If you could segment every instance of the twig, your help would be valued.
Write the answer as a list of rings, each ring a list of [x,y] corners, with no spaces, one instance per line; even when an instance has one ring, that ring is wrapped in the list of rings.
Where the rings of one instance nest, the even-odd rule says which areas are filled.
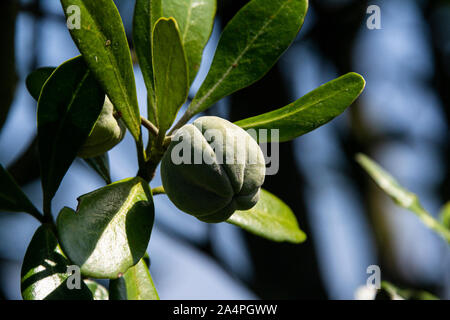
[[[141,117],[141,122],[144,127],[149,130],[149,132],[153,134],[154,136],[158,136],[159,131],[157,127],[151,122],[145,118],[143,117]]]
[[[165,191],[163,186],[159,186],[159,187],[154,188],[151,190],[153,195],[156,195],[165,194]]]

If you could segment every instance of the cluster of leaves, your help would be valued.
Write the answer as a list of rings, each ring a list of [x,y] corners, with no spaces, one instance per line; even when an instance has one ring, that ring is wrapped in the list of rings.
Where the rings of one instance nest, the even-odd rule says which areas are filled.
[[[174,125],[177,114],[187,99],[189,89],[199,69],[203,51],[212,31],[216,8],[216,0],[193,1],[177,0],[136,0],[133,28],[133,41],[147,90],[148,118],[140,116],[131,55],[121,18],[113,0],[60,0],[68,19],[73,5],[78,6],[81,13],[81,28],[69,30],[81,54],[57,67],[40,68],[29,75],[26,85],[38,104],[37,119],[40,163],[43,195],[43,214],[30,202],[10,175],[0,165],[0,210],[26,212],[43,222],[29,245],[22,268],[22,291],[24,299],[107,299],[157,299],[158,295],[153,284],[145,254],[150,238],[154,217],[153,195],[163,192],[160,186],[151,191],[149,184],[174,131],[222,98],[255,82],[265,75],[294,40],[303,23],[308,5],[307,0],[252,0],[238,12],[222,32],[209,73],[180,121]],[[52,212],[52,201],[67,171],[92,130],[101,111],[106,93],[135,140],[139,167],[138,176],[111,183],[107,154],[87,161],[106,182],[106,186],[80,197],[77,209],[63,208],[54,223]],[[363,92],[365,81],[359,74],[350,73],[325,84],[289,105],[271,112],[236,122],[244,129],[280,129],[280,141],[289,141],[325,124],[343,112]],[[227,222],[271,240],[299,243],[306,239],[291,209],[274,195],[262,189],[261,198],[255,207],[247,211],[238,211]],[[66,270],[69,265],[79,265],[84,280],[80,290],[68,290],[66,283],[70,275]],[[99,284],[87,278],[110,280],[109,292]],[[145,146],[142,137],[141,127],[149,129],[149,140]]]

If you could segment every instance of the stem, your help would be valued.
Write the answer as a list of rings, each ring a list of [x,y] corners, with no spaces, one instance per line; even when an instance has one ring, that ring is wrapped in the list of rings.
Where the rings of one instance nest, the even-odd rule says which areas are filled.
[[[141,117],[141,122],[142,124],[149,132],[155,136],[158,136],[159,131],[157,127],[151,122],[147,119],[143,117]]]
[[[44,195],[44,199],[43,212],[44,214],[42,218],[44,220],[41,222],[45,223],[48,223],[53,225],[55,224],[51,210],[51,198],[49,201]]]
[[[156,195],[165,194],[165,191],[163,186],[158,186],[160,187],[157,187],[151,190],[153,195]]]
[[[145,153],[142,137],[142,131],[140,135],[138,141],[136,141],[136,145],[138,156],[138,161],[139,169],[137,175],[138,176],[142,178],[148,182],[152,179],[150,177],[147,173],[146,166],[146,151]]]
[[[450,230],[449,230],[443,225],[438,221],[431,216],[422,206],[418,205],[414,205],[409,209],[413,212],[414,212],[425,225],[436,232],[437,233],[442,237],[450,244]]]
[[[46,221],[45,217],[36,209],[35,211],[31,212],[25,212],[27,213],[36,219],[42,224],[44,224]]]
[[[193,114],[190,113],[188,109],[182,117],[168,133],[167,135],[170,136],[174,133],[174,131],[180,128],[184,125],[192,118]]]

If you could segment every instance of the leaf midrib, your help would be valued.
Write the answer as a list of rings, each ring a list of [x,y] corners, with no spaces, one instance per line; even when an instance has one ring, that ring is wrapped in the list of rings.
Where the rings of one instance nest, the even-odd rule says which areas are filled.
[[[114,55],[108,50],[106,50],[106,55],[109,61],[113,67],[113,73],[117,82],[122,93],[125,98],[127,106],[131,106],[135,107],[136,105],[131,103],[128,94],[127,89],[123,85],[121,79],[123,80],[118,70],[120,69]],[[95,33],[98,39],[104,43],[108,40],[104,33],[99,30],[101,30],[99,22],[96,20],[95,15],[92,14],[89,9],[85,6],[86,10],[90,13],[91,18],[95,25],[98,33],[103,36],[98,36],[96,31]],[[136,118],[134,112],[128,112],[132,119],[134,128],[132,129],[137,129],[139,132],[139,127],[134,125],[139,122]],[[122,110],[119,111],[123,112]],[[112,42],[111,45],[112,47]]]
[[[341,89],[333,92],[333,94],[330,94],[310,103],[308,103],[302,106],[303,107],[296,108],[295,107],[293,111],[287,113],[283,113],[282,115],[269,118],[269,119],[264,120],[264,119],[258,122],[252,122],[246,125],[242,125],[241,128],[244,128],[260,126],[269,123],[281,120],[289,117],[308,108],[312,107],[323,102],[332,98],[342,93],[346,89]],[[278,109],[273,111],[274,114],[282,109]],[[353,88],[357,86],[356,85],[351,87]],[[254,118],[258,117],[260,116],[254,116],[256,117]]]
[[[188,9],[188,13],[186,17],[185,24],[185,29],[183,33],[182,42],[184,45],[186,37],[188,33],[190,26],[189,22],[191,17],[192,11],[192,1],[194,0],[189,0]]]
[[[262,27],[238,56],[229,67],[223,75],[216,83],[199,101],[192,109],[194,114],[198,108],[201,106],[221,84],[228,76],[234,68],[234,66],[239,64],[240,61],[252,46],[264,32],[265,30],[270,24],[279,14],[289,2],[288,0],[279,8],[277,12],[268,19],[267,20]]]

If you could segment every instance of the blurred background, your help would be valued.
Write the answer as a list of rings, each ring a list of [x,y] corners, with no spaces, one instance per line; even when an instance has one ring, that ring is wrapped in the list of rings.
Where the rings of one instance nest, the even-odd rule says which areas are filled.
[[[450,299],[450,247],[424,226],[413,214],[398,208],[375,185],[354,161],[356,152],[366,152],[394,175],[405,186],[419,195],[425,208],[436,215],[450,196],[450,1],[391,0],[379,1],[351,0],[311,0],[305,23],[296,41],[267,76],[256,84],[221,101],[208,112],[234,121],[284,106],[320,85],[350,71],[361,73],[368,82],[364,93],[345,113],[327,125],[292,142],[280,144],[280,170],[277,175],[267,177],[264,188],[276,194],[293,209],[309,240],[299,245],[273,243],[226,224],[208,225],[178,211],[164,195],[155,197],[156,220],[149,246],[152,275],[161,299],[353,299],[357,288],[366,283],[368,265],[380,265],[382,278],[400,286],[427,290],[443,298]],[[37,207],[42,205],[36,145],[36,103],[26,91],[24,78],[36,67],[57,65],[79,54],[70,37],[59,0],[3,0],[0,4],[0,30],[3,45],[0,54],[0,163],[8,168]],[[1,212],[0,217],[0,299],[20,299],[20,267],[28,244],[39,224],[26,214]],[[103,186],[102,180],[82,162],[77,159],[66,176],[53,202],[53,211],[58,212],[64,206],[76,207],[76,197]],[[202,67],[191,91],[192,97],[207,74],[222,27],[248,1],[234,0],[218,0],[218,13],[213,35],[205,51]],[[113,181],[137,174],[137,160],[131,134],[110,153]],[[116,0],[129,37],[135,0]],[[381,30],[369,30],[366,25],[368,5],[378,5],[381,9]],[[135,70],[141,113],[146,114],[146,94],[141,72],[136,65]],[[155,187],[161,185],[159,173],[151,185]]]

